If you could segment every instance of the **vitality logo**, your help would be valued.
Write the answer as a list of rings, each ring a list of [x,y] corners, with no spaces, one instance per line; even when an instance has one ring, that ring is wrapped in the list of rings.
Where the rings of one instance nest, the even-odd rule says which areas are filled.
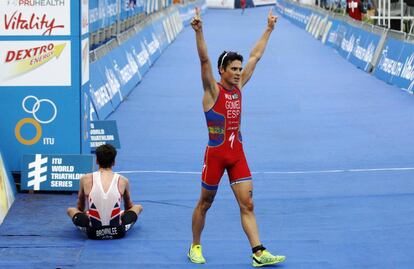
[[[43,158],[41,154],[36,154],[35,157],[35,161],[30,163],[29,163],[28,167],[29,167],[28,179],[32,178],[34,179],[29,180],[27,186],[30,187],[34,186],[33,187],[34,190],[40,190],[40,185],[41,183],[46,181],[47,177],[44,173],[48,172],[47,171],[47,165],[48,159],[47,157]]]

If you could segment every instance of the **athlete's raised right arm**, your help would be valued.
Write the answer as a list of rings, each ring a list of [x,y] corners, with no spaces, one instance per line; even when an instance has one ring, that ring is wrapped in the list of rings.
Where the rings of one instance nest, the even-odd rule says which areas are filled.
[[[204,91],[209,92],[214,96],[216,93],[215,88],[216,90],[216,83],[213,75],[212,70],[211,62],[208,56],[207,47],[206,43],[204,39],[202,28],[202,21],[200,16],[200,12],[199,8],[196,8],[196,14],[192,20],[191,25],[195,32],[196,36],[196,40],[197,48],[201,66],[201,74]]]

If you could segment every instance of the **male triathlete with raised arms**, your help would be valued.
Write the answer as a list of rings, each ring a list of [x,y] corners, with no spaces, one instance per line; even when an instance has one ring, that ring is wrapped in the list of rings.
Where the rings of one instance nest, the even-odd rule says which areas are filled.
[[[252,248],[252,265],[256,267],[278,263],[284,261],[286,257],[273,255],[261,244],[253,208],[253,188],[251,174],[244,155],[240,130],[240,126],[242,103],[242,96],[241,89],[249,80],[258,62],[262,56],[277,19],[270,10],[267,19],[267,28],[251,52],[245,68],[242,68],[243,57],[236,52],[224,51],[218,59],[218,70],[221,77],[220,82],[216,82],[212,72],[212,68],[202,30],[202,22],[198,8],[191,24],[196,34],[197,49],[201,65],[201,74],[204,91],[203,106],[207,122],[209,137],[202,173],[202,182],[201,195],[192,217],[192,225],[193,241],[188,253],[189,260],[194,263],[206,263],[202,253],[201,235],[205,222],[206,214],[214,200],[220,180],[225,170],[227,170],[231,186],[240,208],[242,226]]]

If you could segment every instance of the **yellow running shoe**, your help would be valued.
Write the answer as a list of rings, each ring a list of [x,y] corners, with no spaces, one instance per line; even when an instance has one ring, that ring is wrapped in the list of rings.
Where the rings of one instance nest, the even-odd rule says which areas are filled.
[[[275,264],[283,262],[286,258],[285,256],[278,256],[272,255],[269,251],[265,250],[263,250],[261,256],[256,256],[254,253],[252,256],[253,260],[252,265],[255,267],[260,267]]]
[[[206,263],[206,261],[202,253],[202,249],[201,245],[193,245],[192,243],[188,253],[188,257],[192,263],[202,264]]]

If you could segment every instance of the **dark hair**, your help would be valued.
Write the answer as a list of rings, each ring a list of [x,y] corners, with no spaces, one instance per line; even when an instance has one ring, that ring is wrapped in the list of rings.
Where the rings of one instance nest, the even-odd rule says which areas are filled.
[[[219,57],[218,60],[218,65],[217,63],[219,74],[221,75],[220,71],[220,67],[222,67],[224,69],[232,62],[236,60],[243,62],[243,56],[237,53],[238,52],[227,51],[223,51]]]
[[[101,168],[109,168],[113,166],[117,153],[116,149],[110,144],[105,144],[96,148],[96,152],[95,152],[97,160],[97,162]]]

